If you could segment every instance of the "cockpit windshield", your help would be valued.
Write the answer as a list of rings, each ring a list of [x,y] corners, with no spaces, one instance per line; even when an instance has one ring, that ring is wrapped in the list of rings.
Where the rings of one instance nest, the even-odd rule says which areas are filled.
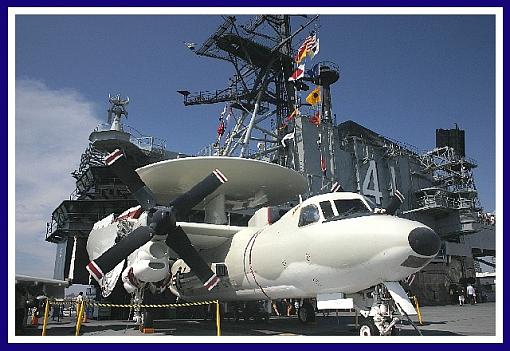
[[[325,219],[328,220],[335,218],[336,219],[344,217],[351,215],[368,214],[373,212],[361,199],[338,199],[331,201],[323,201],[319,203],[322,213]]]
[[[316,205],[312,204],[306,206],[301,209],[299,221],[298,225],[299,227],[308,225],[309,224],[319,221],[320,217],[319,210]]]
[[[351,214],[367,213],[371,213],[371,210],[366,206],[364,202],[359,199],[339,199],[333,201],[337,210],[339,216],[347,216]]]
[[[333,211],[332,206],[330,201],[322,201],[324,202],[320,202],[320,206],[325,219],[328,219],[334,217],[335,215]]]
[[[369,206],[371,211],[373,212],[375,208],[377,208],[378,207],[375,202],[370,199],[369,197],[363,196],[364,200],[368,203],[368,207]]]

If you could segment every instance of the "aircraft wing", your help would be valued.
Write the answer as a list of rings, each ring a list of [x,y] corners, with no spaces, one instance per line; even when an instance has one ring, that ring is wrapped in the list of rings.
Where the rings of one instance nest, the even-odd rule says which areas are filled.
[[[233,237],[238,232],[246,228],[247,227],[223,225],[219,225],[204,223],[181,222],[177,222],[177,225],[181,226],[188,236],[193,246],[197,249],[208,249],[216,247],[224,243]]]

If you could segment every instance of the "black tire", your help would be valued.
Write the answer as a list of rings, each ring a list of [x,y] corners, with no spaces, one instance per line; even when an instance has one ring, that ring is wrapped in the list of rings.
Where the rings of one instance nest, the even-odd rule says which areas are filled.
[[[361,320],[359,330],[359,335],[362,336],[379,336],[380,334],[379,330],[377,328],[371,318],[365,318]]]
[[[261,312],[257,314],[255,319],[257,322],[268,323],[269,319],[269,315],[270,314]]]
[[[310,323],[314,321],[315,321],[315,312],[314,308],[311,303],[307,302],[304,302],[299,308],[297,312],[298,318],[301,323],[306,324]]]

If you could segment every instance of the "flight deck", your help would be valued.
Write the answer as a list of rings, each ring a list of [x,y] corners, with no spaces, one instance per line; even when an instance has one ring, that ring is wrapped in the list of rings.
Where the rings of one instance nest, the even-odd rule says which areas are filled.
[[[319,312],[315,323],[308,325],[301,324],[296,316],[272,316],[268,322],[256,321],[236,321],[232,319],[226,319],[221,322],[221,336],[228,336],[334,336],[357,336],[354,313],[330,311],[328,315]],[[416,316],[411,317],[424,336],[496,336],[496,304],[490,302],[470,305],[425,306],[421,308],[424,323],[420,325]],[[216,336],[216,325],[214,320],[201,319],[178,319],[156,320],[154,324],[154,333],[144,334],[130,321],[108,320],[90,320],[82,324],[80,337],[98,336]],[[63,318],[60,322],[49,320],[47,336],[64,336],[75,337],[75,316]],[[409,323],[405,323],[400,326],[400,336],[418,336],[416,331]],[[37,336],[41,335],[42,324],[37,327],[27,327],[22,335],[28,335]],[[337,342],[343,342],[340,337]],[[201,341],[197,339],[192,342]]]

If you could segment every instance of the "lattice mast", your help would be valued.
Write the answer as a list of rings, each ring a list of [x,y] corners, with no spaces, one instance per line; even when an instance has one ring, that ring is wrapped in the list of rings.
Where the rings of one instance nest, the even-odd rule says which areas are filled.
[[[199,55],[227,61],[232,64],[235,72],[229,80],[229,85],[225,88],[212,91],[193,93],[186,91],[179,91],[184,97],[185,106],[204,104],[226,103],[225,108],[220,117],[217,142],[207,148],[206,153],[227,156],[237,156],[268,160],[285,166],[289,165],[288,151],[281,142],[286,132],[284,128],[279,128],[296,104],[294,83],[287,81],[294,69],[292,54],[292,38],[312,23],[318,16],[308,20],[295,32],[291,33],[290,15],[258,15],[245,24],[238,24],[235,17],[229,16],[195,53]]]

